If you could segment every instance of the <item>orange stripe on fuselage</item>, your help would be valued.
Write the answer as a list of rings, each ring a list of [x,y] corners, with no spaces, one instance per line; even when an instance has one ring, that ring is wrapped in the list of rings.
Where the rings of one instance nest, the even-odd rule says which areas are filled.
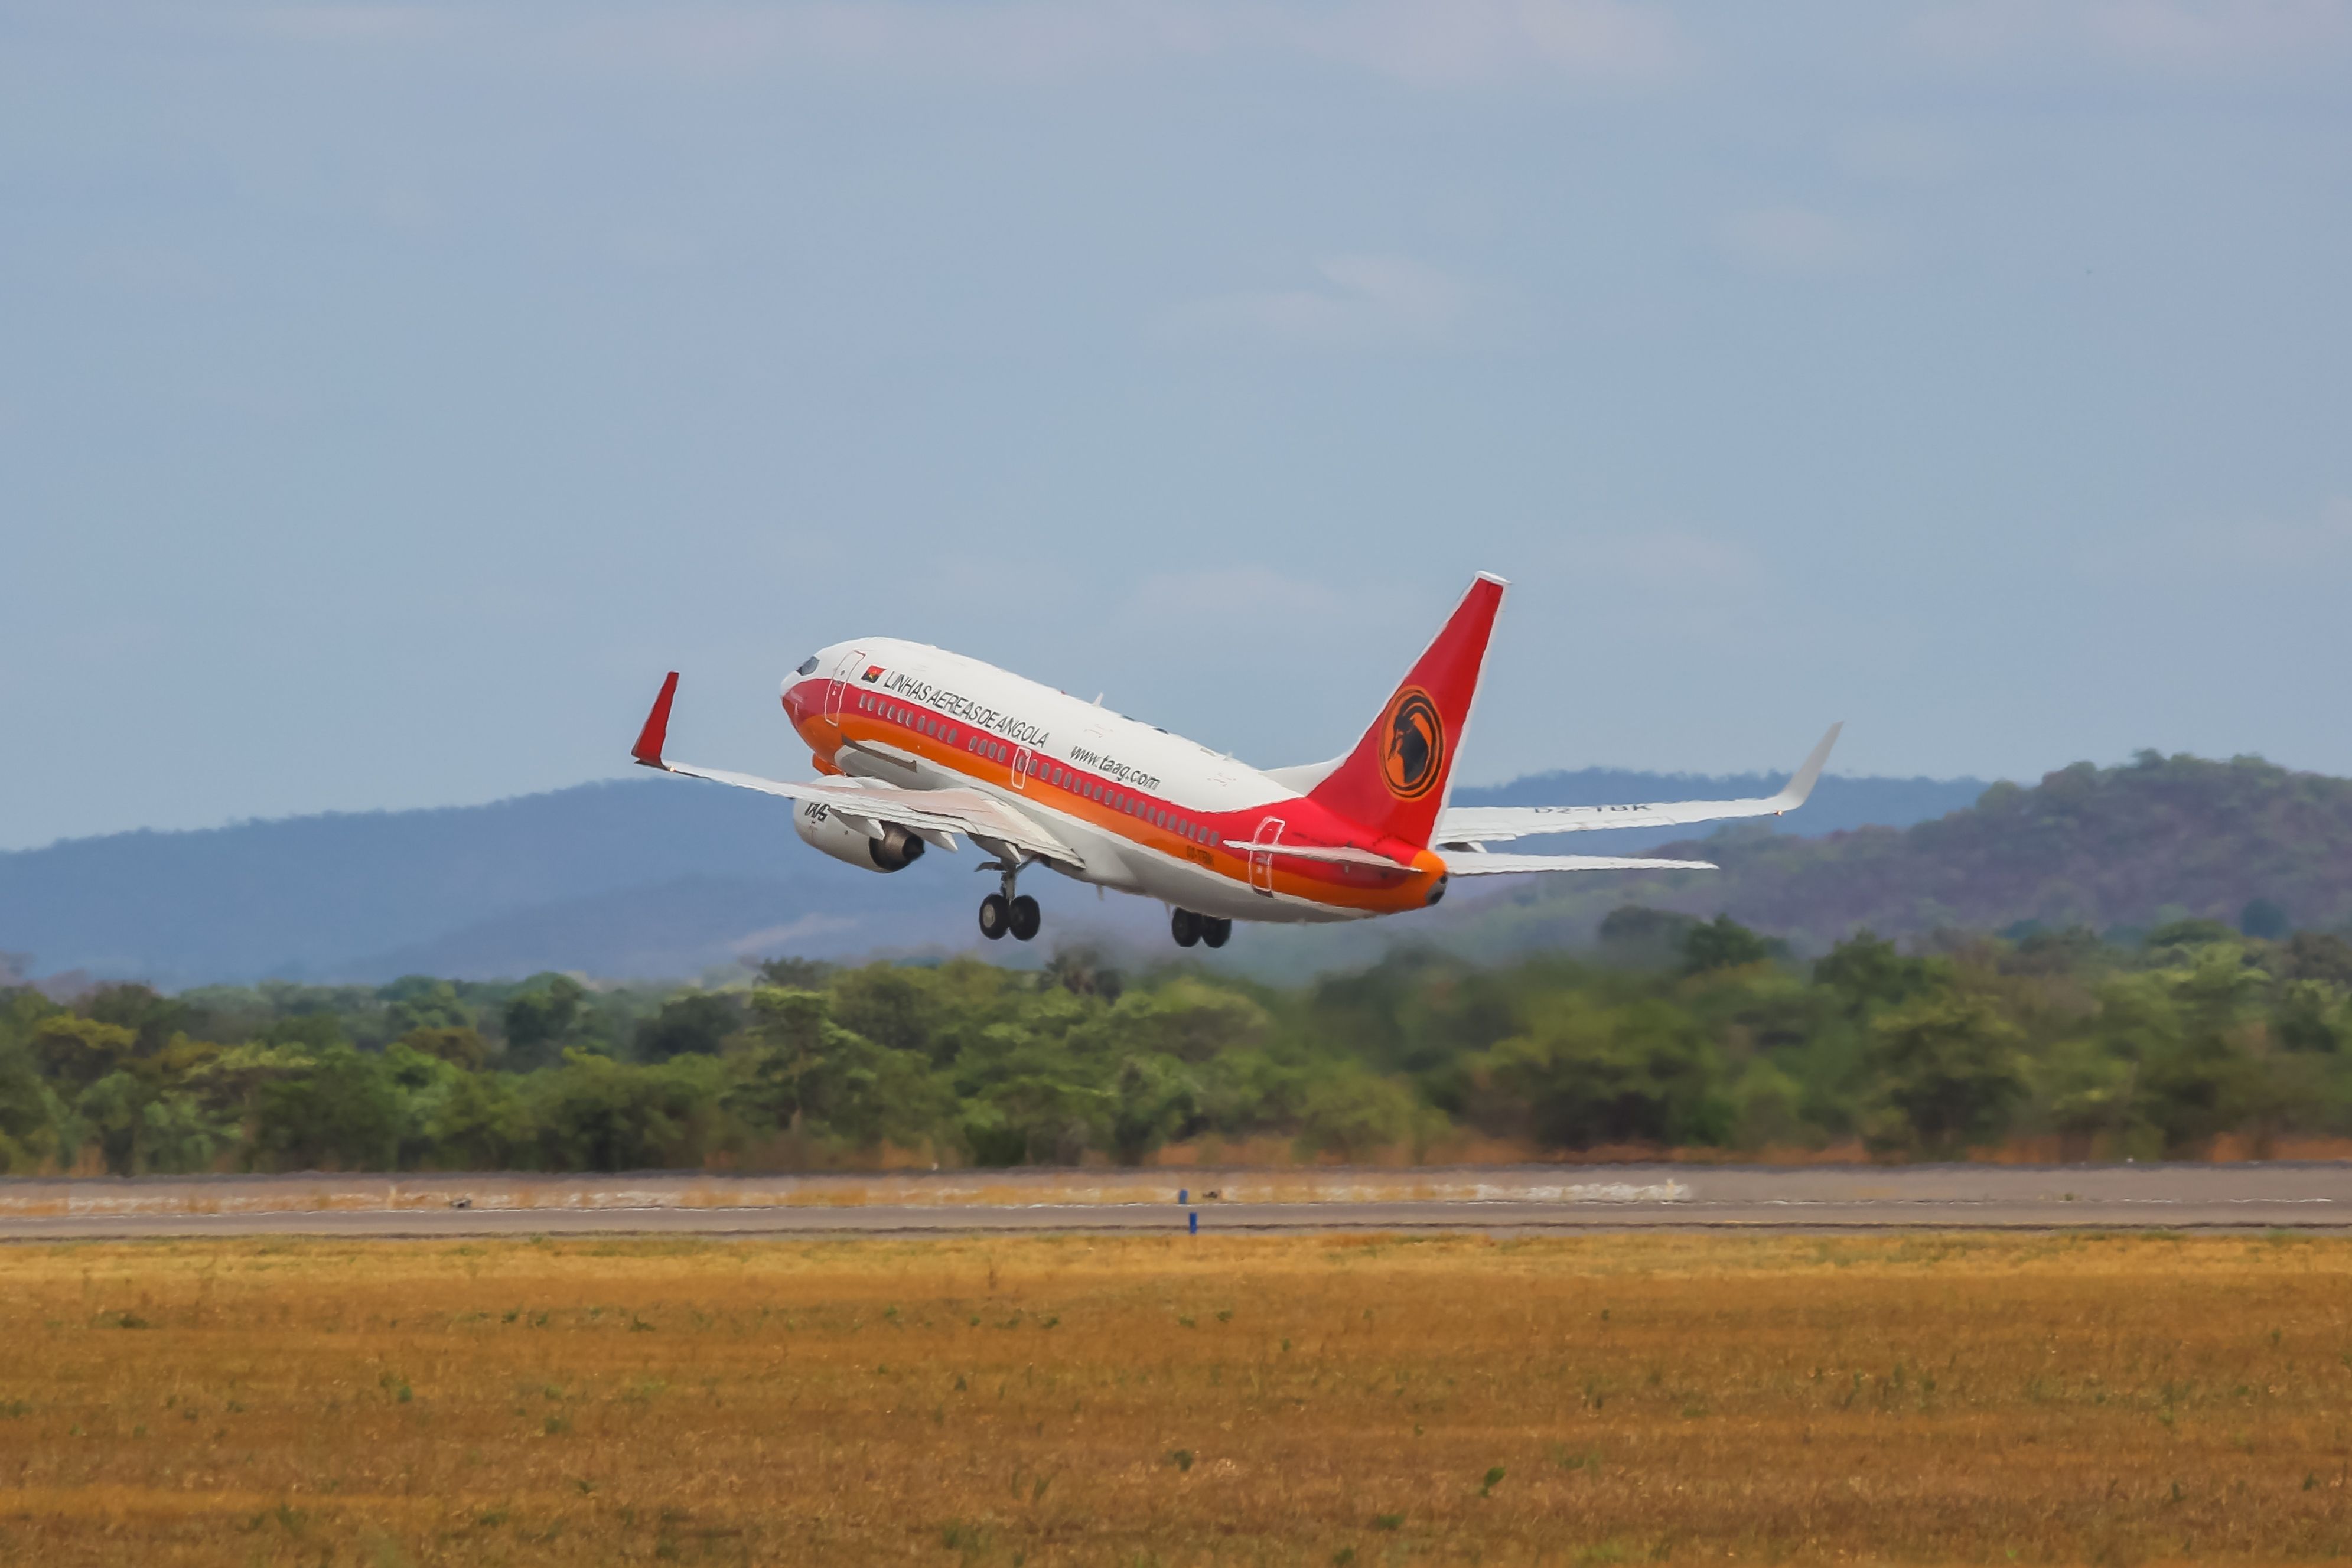
[[[1239,812],[1209,812],[1142,792],[1047,757],[1037,756],[1038,766],[1058,771],[1069,782],[1055,784],[1050,772],[1035,771],[1015,785],[1009,760],[1020,748],[987,732],[891,694],[860,690],[855,682],[845,683],[837,720],[824,716],[827,679],[803,681],[784,694],[783,706],[821,772],[838,774],[837,748],[845,741],[883,742],[951,773],[1005,789],[1143,848],[1197,865],[1240,885],[1250,884],[1248,841],[1266,817],[1284,820],[1283,842],[1304,847],[1353,847],[1371,850],[1399,862],[1397,873],[1345,865],[1274,859],[1271,881],[1275,893],[1335,907],[1388,914],[1425,906],[1432,883],[1445,873],[1443,860],[1432,852],[1378,836],[1303,797]],[[1203,844],[1084,791],[1086,784],[1192,821],[1225,843]],[[968,749],[973,738],[1002,749],[1007,761]]]

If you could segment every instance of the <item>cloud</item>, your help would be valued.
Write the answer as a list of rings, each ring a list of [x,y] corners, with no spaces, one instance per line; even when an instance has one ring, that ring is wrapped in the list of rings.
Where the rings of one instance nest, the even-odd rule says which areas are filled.
[[[715,78],[761,76],[812,68],[964,79],[1052,79],[1167,62],[1285,58],[1325,62],[1418,85],[1450,88],[1523,78],[1643,85],[1681,75],[1688,52],[1676,24],[1659,7],[1617,0],[1375,0],[1370,4],[1250,5],[1240,0],[1000,0],[996,2],[804,0],[774,5],[692,4],[579,12],[466,12],[466,28],[476,36],[502,35],[509,48],[600,70]],[[248,25],[284,37],[354,47],[446,36],[457,26],[449,14],[409,5],[328,5],[269,9],[248,17]]]
[[[1207,622],[1295,626],[1333,621],[1349,615],[1354,600],[1324,583],[1286,577],[1267,568],[1244,565],[1227,569],[1153,574],[1137,582],[1129,597],[1128,613],[1139,619],[1192,626]]]
[[[1970,0],[1937,8],[1918,19],[1911,30],[1913,45],[1932,57],[1961,67],[2084,63],[2186,76],[2237,75],[2297,67],[2352,51],[2352,0]]]
[[[2086,576],[2185,585],[2203,591],[2229,580],[2249,580],[2337,594],[2352,564],[2352,497],[2338,497],[2320,507],[2315,516],[2294,519],[2258,518],[2183,524],[2158,531],[2143,547],[2121,553],[2103,545],[2082,554],[2082,569]]]
[[[692,237],[666,228],[642,225],[625,228],[609,235],[605,243],[608,253],[622,265],[639,271],[664,272],[688,268],[704,258],[704,247]]]
[[[1723,244],[1736,257],[1766,269],[1794,274],[1826,275],[1863,270],[1883,259],[1884,246],[1872,234],[1843,219],[1813,209],[1793,205],[1775,205],[1737,214],[1724,225]]]
[[[1838,140],[1835,149],[1836,162],[1845,172],[1863,180],[1887,185],[1919,186],[1940,184],[1971,172],[1980,162],[1976,149],[1956,133],[1908,124],[1884,123],[1862,127]]]
[[[1266,43],[1360,66],[1384,75],[1427,85],[1460,85],[1545,74],[1591,80],[1643,83],[1667,79],[1683,70],[1686,51],[1673,23],[1659,7],[1612,4],[1605,0],[1392,0],[1390,4],[1339,7],[1300,20],[1269,22]]]
[[[449,37],[458,30],[457,20],[448,13],[422,5],[319,5],[272,7],[243,15],[247,25],[264,34],[302,42],[354,45],[427,42]]]
[[[1744,543],[1673,526],[1585,524],[1563,530],[1525,574],[1526,607],[1545,613],[1554,605],[1573,622],[1647,645],[1662,636],[1712,646],[1740,643],[1753,634],[1759,617],[1769,615],[1786,597],[1769,563]]]
[[[1703,591],[1712,595],[1741,595],[1765,587],[1766,574],[1755,554],[1744,546],[1669,528],[1630,534],[1612,541],[1598,553],[1597,560],[1611,576],[1641,587],[1685,591]]]
[[[2352,564],[2352,497],[2338,497],[2322,507],[2316,517],[2288,521],[2261,519],[2179,530],[2175,538],[2180,554],[2200,559],[2204,568],[2232,566],[2241,570],[2261,573],[2341,569]]]
[[[1323,348],[1353,349],[1440,346],[1455,340],[1470,308],[1470,291],[1444,272],[1412,258],[1360,255],[1332,257],[1316,266],[1323,283],[1307,288],[1242,292],[1207,298],[1178,308],[1165,323],[1166,335],[1178,340],[1252,341]]]

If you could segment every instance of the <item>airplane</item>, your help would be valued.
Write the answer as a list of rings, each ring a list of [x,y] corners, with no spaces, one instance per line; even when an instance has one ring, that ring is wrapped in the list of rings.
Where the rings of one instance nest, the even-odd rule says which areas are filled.
[[[878,873],[902,871],[932,846],[952,853],[970,838],[1000,880],[978,909],[982,936],[1031,941],[1043,925],[1040,904],[1017,883],[1033,868],[1165,903],[1178,946],[1223,947],[1236,921],[1327,922],[1382,916],[1436,905],[1454,878],[1524,873],[1717,869],[1709,862],[1652,858],[1494,852],[1488,844],[1584,830],[1665,826],[1785,813],[1804,804],[1843,727],[1833,724],[1784,789],[1769,798],[1604,806],[1451,807],[1448,799],[1507,580],[1482,572],[1352,749],[1325,762],[1259,770],[1201,744],[962,655],[902,639],[867,638],[828,645],[803,661],[781,685],[783,713],[810,750],[817,779],[788,783],[671,760],[664,753],[678,674],[667,674],[631,753],[638,765],[793,800],[797,836],[830,857]]]

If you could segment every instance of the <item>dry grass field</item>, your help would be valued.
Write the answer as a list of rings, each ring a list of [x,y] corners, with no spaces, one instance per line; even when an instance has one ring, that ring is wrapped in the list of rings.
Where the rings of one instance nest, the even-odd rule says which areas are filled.
[[[2319,1558],[2352,1550],[2352,1241],[2294,1238],[2126,1236],[1810,1238],[1655,1234],[1570,1239],[1044,1239],[808,1242],[196,1242],[20,1246],[0,1250],[0,1560],[10,1563],[1604,1563],[1712,1558],[1986,1563]]]

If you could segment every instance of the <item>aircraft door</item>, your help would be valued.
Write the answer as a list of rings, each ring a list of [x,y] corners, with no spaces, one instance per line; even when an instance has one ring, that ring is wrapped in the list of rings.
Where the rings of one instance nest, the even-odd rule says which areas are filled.
[[[1279,840],[1286,824],[1283,819],[1268,817],[1262,821],[1252,841],[1253,849],[1249,858],[1250,881],[1254,890],[1265,896],[1273,897],[1273,856],[1269,851]]]
[[[1013,789],[1025,790],[1025,781],[1033,764],[1032,753],[1026,747],[1015,747],[1011,767],[1011,785]]]
[[[852,650],[836,664],[827,688],[824,706],[824,718],[838,728],[840,709],[844,697],[845,688],[863,662],[864,656],[861,651]]]

